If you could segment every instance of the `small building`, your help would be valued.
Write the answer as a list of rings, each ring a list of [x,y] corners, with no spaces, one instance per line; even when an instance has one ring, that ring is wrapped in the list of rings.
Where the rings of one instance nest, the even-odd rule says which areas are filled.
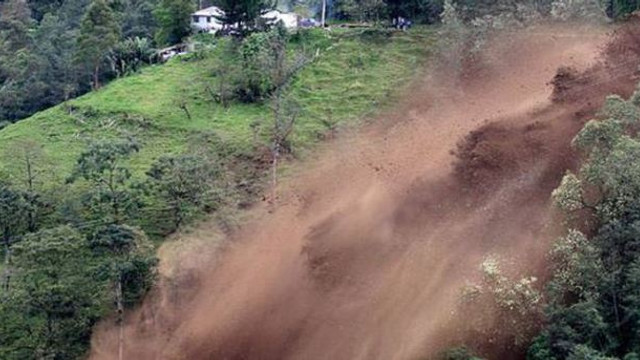
[[[196,31],[203,32],[209,32],[213,33],[224,28],[223,24],[217,19],[225,13],[221,9],[215,6],[212,6],[198,11],[192,14],[191,21],[191,25]],[[261,18],[269,24],[275,24],[282,22],[285,27],[289,29],[296,28],[299,26],[300,17],[294,13],[285,13],[278,10],[272,10],[262,15]],[[236,28],[235,26],[231,26],[230,29]]]
[[[198,31],[203,32],[214,32],[223,28],[223,24],[215,16],[221,16],[224,14],[222,10],[216,6],[212,6],[204,9],[199,10],[192,14],[191,21],[191,26]]]

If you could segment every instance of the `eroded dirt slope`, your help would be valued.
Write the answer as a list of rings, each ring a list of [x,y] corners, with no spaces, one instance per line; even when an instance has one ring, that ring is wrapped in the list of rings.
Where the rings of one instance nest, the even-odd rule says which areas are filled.
[[[164,279],[139,310],[129,316],[125,332],[125,359],[407,359],[428,358],[444,347],[464,340],[497,359],[519,355],[510,349],[513,338],[500,332],[490,313],[480,314],[478,322],[458,310],[461,287],[478,276],[480,262],[489,255],[503,259],[510,274],[544,276],[545,255],[555,230],[550,226],[549,194],[575,160],[568,142],[611,89],[598,79],[618,77],[615,90],[628,93],[633,87],[629,72],[620,64],[609,65],[608,75],[593,75],[570,101],[551,104],[549,84],[559,66],[568,65],[580,69],[594,68],[596,56],[608,38],[602,29],[574,26],[559,28],[546,26],[497,37],[486,52],[487,70],[452,87],[451,74],[441,70],[414,86],[403,101],[381,117],[379,122],[358,134],[345,134],[325,146],[314,158],[299,166],[306,169],[283,183],[276,211],[255,210],[255,219],[234,234],[226,249],[205,257],[206,247],[164,259],[163,269],[171,269],[172,278]],[[99,328],[93,340],[92,359],[117,359],[117,329],[108,321]],[[196,235],[206,239],[206,231]],[[478,331],[487,337],[479,340]]]

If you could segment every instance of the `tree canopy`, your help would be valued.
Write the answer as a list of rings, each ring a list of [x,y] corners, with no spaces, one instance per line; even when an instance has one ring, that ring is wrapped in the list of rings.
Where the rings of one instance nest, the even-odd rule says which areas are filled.
[[[577,173],[568,173],[553,194],[554,201],[567,217],[569,228],[566,235],[557,242],[553,250],[554,272],[548,291],[549,303],[546,310],[547,326],[529,349],[529,360],[571,359],[638,359],[640,351],[640,253],[640,170],[637,159],[640,154],[640,141],[637,130],[640,119],[640,92],[636,92],[628,101],[618,96],[609,96],[601,112],[601,118],[587,123],[573,141],[573,145],[584,157],[585,161]]]

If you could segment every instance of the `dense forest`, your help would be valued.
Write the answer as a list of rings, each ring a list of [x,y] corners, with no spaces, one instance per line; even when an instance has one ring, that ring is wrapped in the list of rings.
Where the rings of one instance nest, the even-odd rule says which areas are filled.
[[[135,305],[155,281],[157,261],[154,241],[174,232],[200,216],[215,211],[231,194],[243,200],[233,204],[239,208],[256,199],[263,189],[260,184],[270,168],[276,175],[279,157],[292,150],[289,137],[300,106],[288,95],[299,72],[314,61],[313,49],[328,48],[327,39],[309,34],[291,34],[279,27],[259,29],[255,27],[235,39],[217,40],[215,51],[190,55],[215,57],[215,65],[202,70],[217,76],[216,88],[205,87],[213,102],[226,109],[234,104],[268,104],[270,123],[254,131],[267,140],[266,151],[244,152],[212,147],[224,141],[212,133],[198,138],[181,154],[159,156],[142,174],[132,166],[132,158],[145,146],[127,132],[91,141],[75,160],[70,172],[58,175],[59,184],[42,186],[51,176],[45,173],[47,157],[36,141],[23,141],[4,156],[11,161],[11,177],[0,181],[0,235],[3,259],[0,298],[0,359],[73,359],[85,357],[94,323],[111,314],[121,324],[125,309]],[[640,94],[627,99],[609,97],[600,120],[588,123],[573,142],[586,160],[577,174],[567,174],[553,197],[568,216],[569,231],[554,249],[556,270],[549,286],[546,326],[528,350],[530,360],[573,359],[640,359],[640,293],[640,264],[638,257],[639,195],[637,121],[640,116]],[[94,90],[116,78],[128,76],[158,61],[156,49],[190,40],[190,14],[200,5],[192,0],[81,0],[47,1],[4,0],[0,2],[0,130],[37,112]],[[436,24],[454,8],[460,13],[456,20],[468,24],[474,19],[503,14],[569,14],[570,2],[542,0],[525,1],[339,0],[329,2],[330,21],[369,22],[383,28],[401,15],[421,24]],[[210,1],[226,10],[236,9],[247,22],[276,6],[317,16],[319,1],[290,1],[281,5],[270,1]],[[572,15],[580,16],[587,3],[613,19],[620,19],[640,7],[640,1],[600,1],[582,2]],[[65,104],[60,109],[81,123],[105,115]],[[589,211],[592,216],[588,232],[571,214]],[[174,104],[189,121],[193,119],[185,99]],[[145,120],[118,113],[118,121],[148,125]],[[365,60],[354,55],[349,65],[361,69]],[[457,359],[472,358],[465,350],[450,356]],[[250,167],[239,165],[238,157],[246,157]],[[373,36],[389,36],[382,29]],[[222,19],[232,24],[240,18]]]

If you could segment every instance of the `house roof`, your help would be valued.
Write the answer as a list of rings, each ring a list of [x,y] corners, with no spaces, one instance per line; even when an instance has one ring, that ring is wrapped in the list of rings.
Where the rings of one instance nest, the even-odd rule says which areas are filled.
[[[214,6],[199,10],[192,14],[192,15],[197,16],[218,16],[223,15],[223,13],[221,9],[215,6]]]

